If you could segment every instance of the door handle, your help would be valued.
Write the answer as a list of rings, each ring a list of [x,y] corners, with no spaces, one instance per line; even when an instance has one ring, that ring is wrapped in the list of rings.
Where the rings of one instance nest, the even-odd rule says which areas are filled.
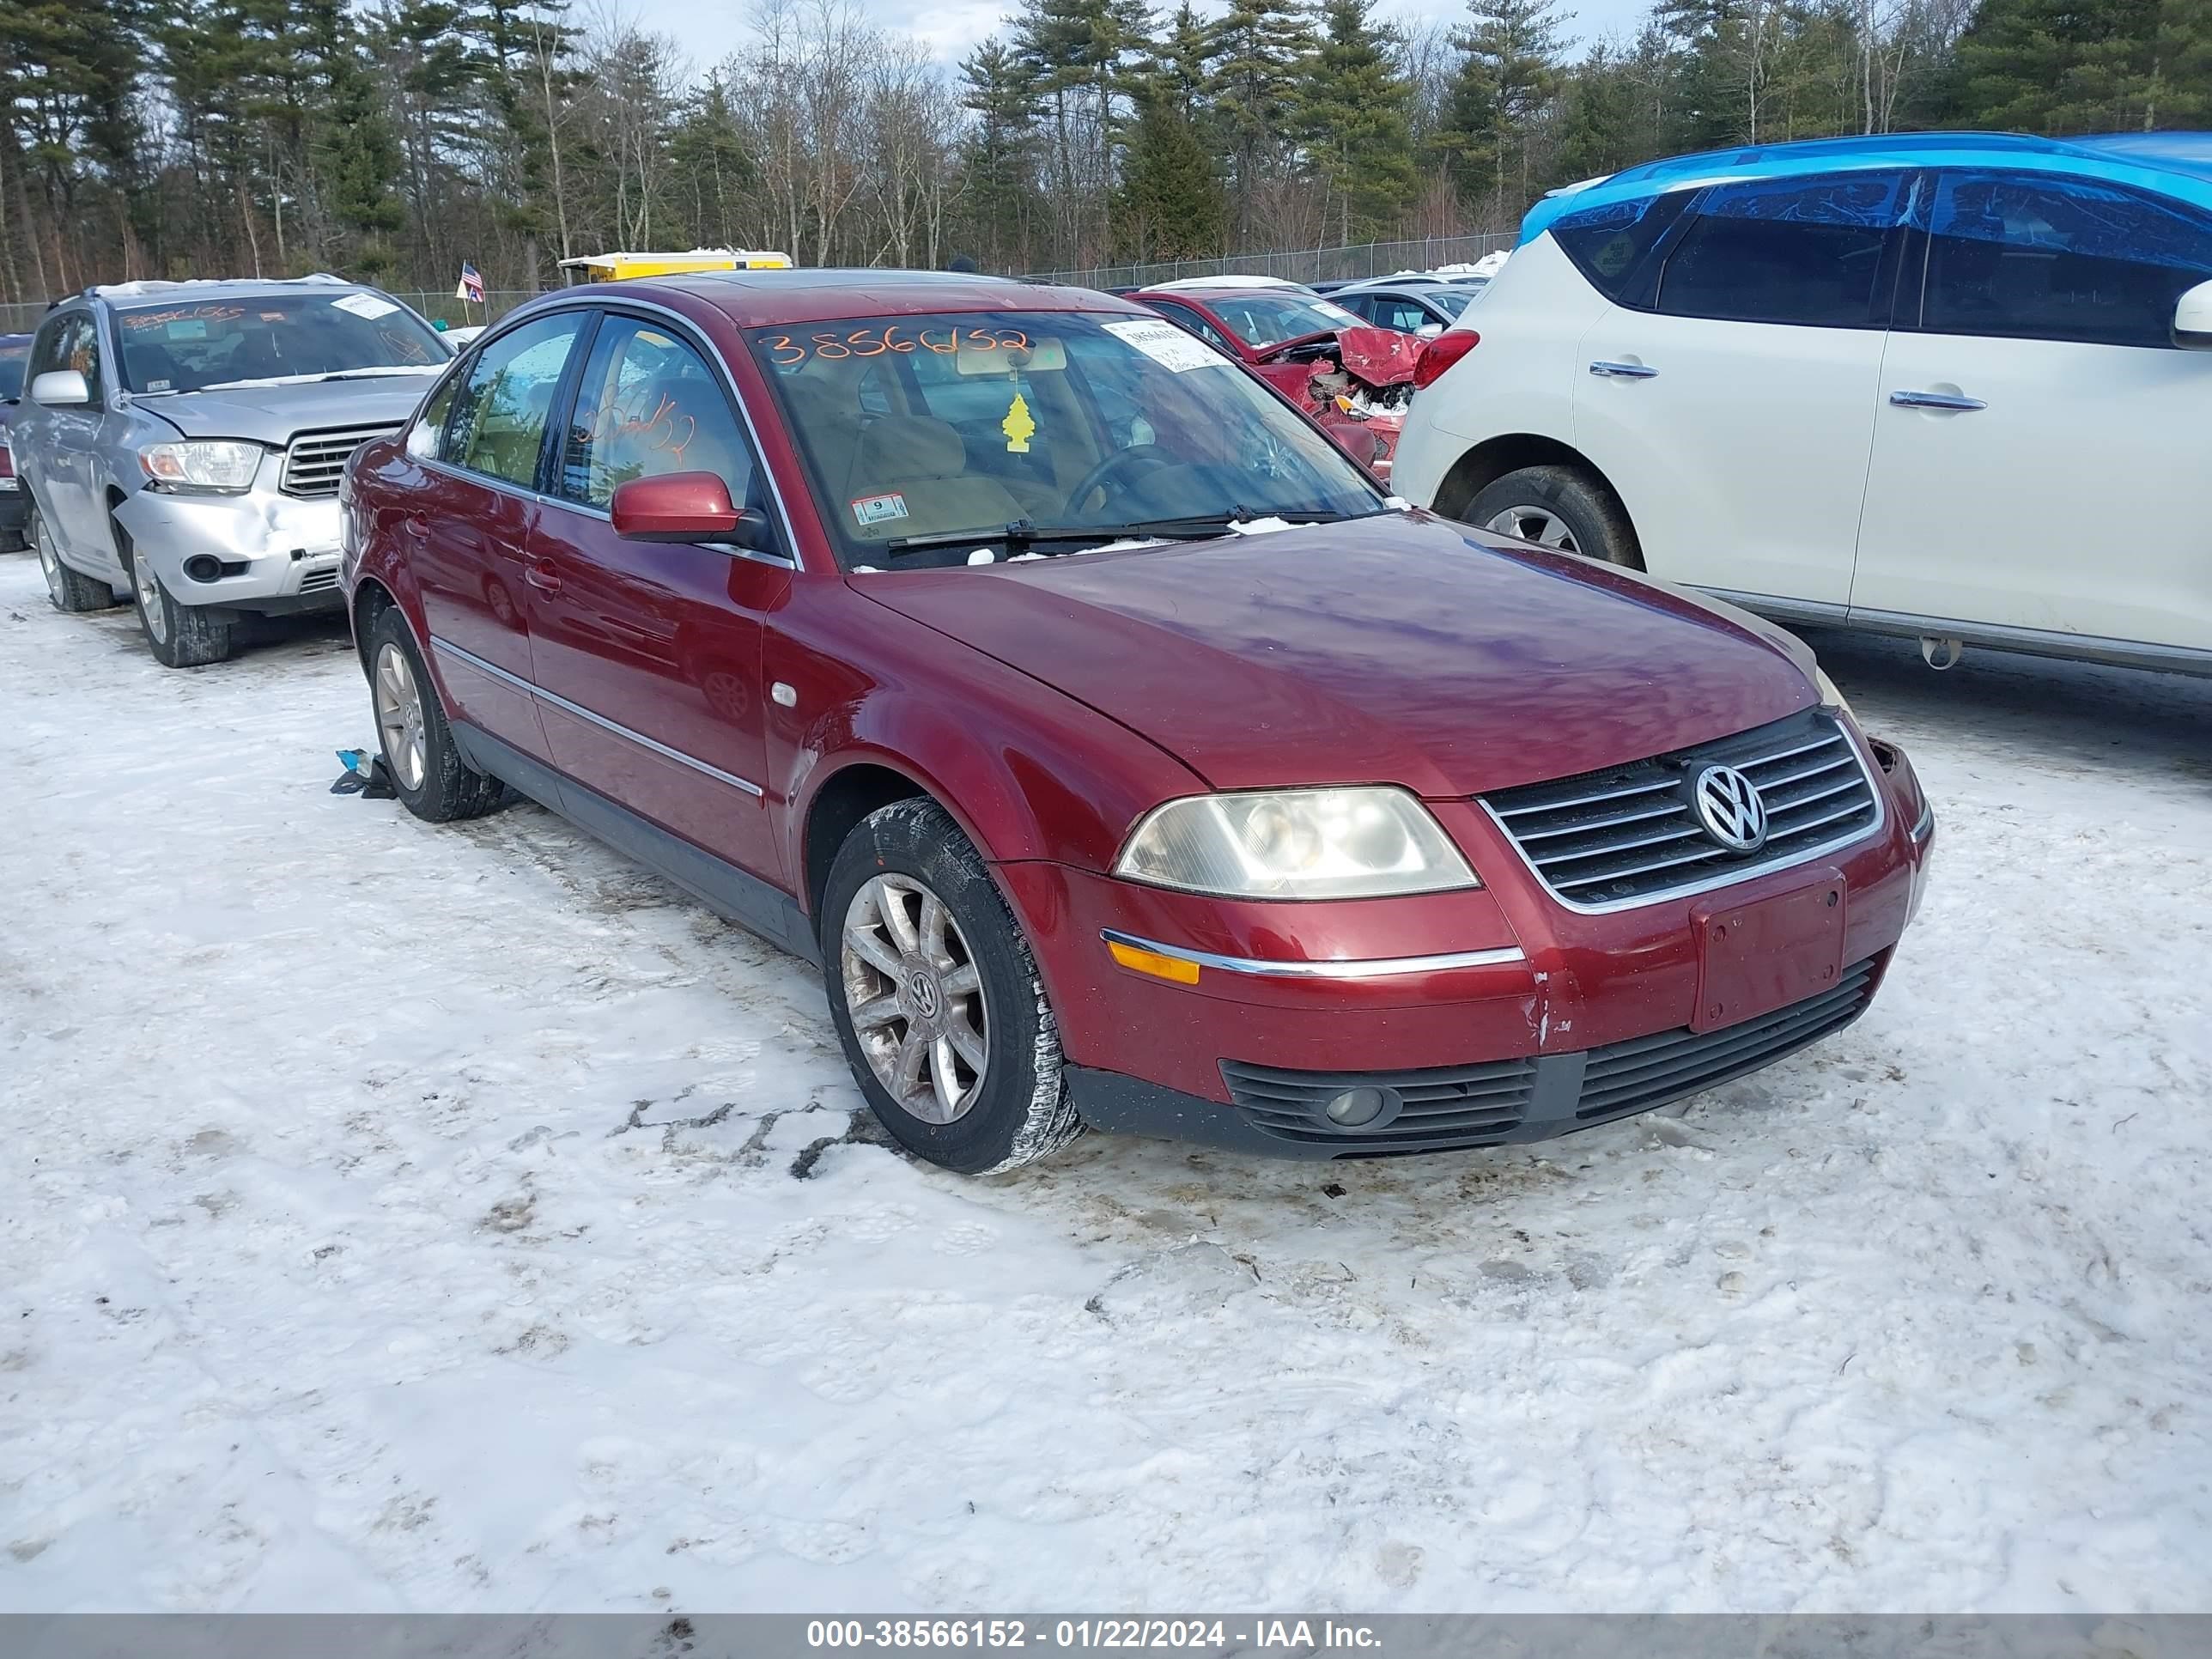
[[[525,565],[525,579],[531,586],[549,595],[558,595],[562,591],[562,584],[557,571],[548,562],[532,561]]]
[[[1899,390],[1890,392],[1888,401],[1893,406],[1957,411],[1972,411],[1984,410],[1988,406],[1984,401],[1966,397],[1930,392]]]
[[[1656,368],[1639,364],[1605,361],[1597,361],[1589,364],[1589,371],[1592,375],[1605,378],[1645,380],[1656,377],[1658,372]]]

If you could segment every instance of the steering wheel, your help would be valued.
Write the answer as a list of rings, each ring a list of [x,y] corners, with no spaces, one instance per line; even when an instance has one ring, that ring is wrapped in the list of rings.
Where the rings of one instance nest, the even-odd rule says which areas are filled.
[[[1152,443],[1137,445],[1114,452],[1089,471],[1066,497],[1066,510],[1072,514],[1079,514],[1085,510],[1078,505],[1116,477],[1122,470],[1142,461],[1158,467],[1172,464],[1173,459],[1163,446]]]

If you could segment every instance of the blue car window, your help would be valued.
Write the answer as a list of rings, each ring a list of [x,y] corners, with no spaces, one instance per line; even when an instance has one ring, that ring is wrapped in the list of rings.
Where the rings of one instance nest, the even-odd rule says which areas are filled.
[[[1861,172],[1811,178],[1757,180],[1717,186],[1705,192],[1694,219],[1665,258],[1656,308],[1671,314],[1752,322],[1839,327],[1884,326],[1887,307],[1876,305],[1877,281],[1889,236],[1901,218],[1905,174],[1901,172]]]
[[[2180,293],[2212,277],[2212,223],[2189,210],[2105,184],[2014,173],[1953,172],[1939,177],[1928,225],[1930,240],[1920,327],[1929,331],[2149,347],[2170,347],[2172,310]]]
[[[1649,308],[1656,270],[1650,256],[1696,192],[1685,190],[1568,212],[1551,227],[1552,236],[1592,286],[1616,304],[1635,308]]]

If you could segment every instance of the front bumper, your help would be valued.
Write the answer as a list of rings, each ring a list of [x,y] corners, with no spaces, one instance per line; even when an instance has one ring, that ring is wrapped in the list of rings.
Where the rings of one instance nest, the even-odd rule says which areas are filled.
[[[1834,855],[1772,871],[1714,893],[1591,915],[1567,908],[1544,891],[1475,802],[1431,802],[1431,809],[1490,885],[1419,899],[1297,904],[1232,903],[1143,887],[1054,863],[1005,864],[998,872],[1028,927],[1054,1002],[1077,1109],[1097,1127],[1316,1158],[1540,1139],[1642,1111],[1754,1070],[1850,1023],[1870,1001],[1919,898],[1935,826],[1908,761],[1891,745],[1869,745],[1888,806],[1879,830]],[[1702,969],[1696,919],[1701,903],[1750,904],[1836,877],[1847,896],[1836,984],[1760,1017],[1695,1033]],[[1397,1121],[1368,1136],[1334,1129],[1317,1109],[1328,1095],[1363,1085],[1390,1088],[1402,1099]],[[1235,965],[1176,984],[1118,963],[1101,940],[1116,934]],[[1293,963],[1296,973],[1250,971]]]
[[[170,594],[181,605],[224,606],[241,610],[298,611],[339,605],[340,508],[336,498],[302,499],[259,488],[235,495],[172,494],[142,489],[116,509],[116,516],[131,538],[133,557],[149,560]]]

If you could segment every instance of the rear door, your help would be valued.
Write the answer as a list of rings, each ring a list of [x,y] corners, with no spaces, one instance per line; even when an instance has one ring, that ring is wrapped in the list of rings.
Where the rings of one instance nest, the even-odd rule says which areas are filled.
[[[1654,257],[1648,292],[1608,309],[1583,337],[1574,396],[1575,442],[1615,484],[1632,518],[1648,568],[1655,575],[1738,592],[1786,598],[1840,612],[1847,602],[1907,175],[1900,171],[1745,181],[1707,189]]]
[[[2100,181],[2020,173],[1956,170],[1937,174],[1907,259],[1907,295],[1885,356],[1851,611],[2212,649],[2212,475],[2193,447],[2212,416],[2212,353],[2176,349],[2170,336],[2174,302],[2184,290],[2212,277],[2212,220],[2184,205]]]
[[[576,380],[548,501],[538,520],[531,560],[532,646],[543,714],[556,764],[566,775],[776,887],[786,884],[764,803],[765,726],[762,679],[764,621],[787,597],[794,568],[789,559],[720,545],[628,542],[616,535],[609,512],[615,489],[633,478],[700,470],[720,474],[739,505],[765,506],[761,475],[727,386],[691,331],[664,317],[611,311],[602,317]]]
[[[550,413],[568,362],[591,313],[579,308],[542,316],[488,342],[433,399],[411,447],[428,450],[420,497],[406,524],[410,551],[442,682],[464,718],[539,761],[550,758],[549,746],[532,693],[533,669],[528,611],[530,541],[539,509],[536,498]]]

